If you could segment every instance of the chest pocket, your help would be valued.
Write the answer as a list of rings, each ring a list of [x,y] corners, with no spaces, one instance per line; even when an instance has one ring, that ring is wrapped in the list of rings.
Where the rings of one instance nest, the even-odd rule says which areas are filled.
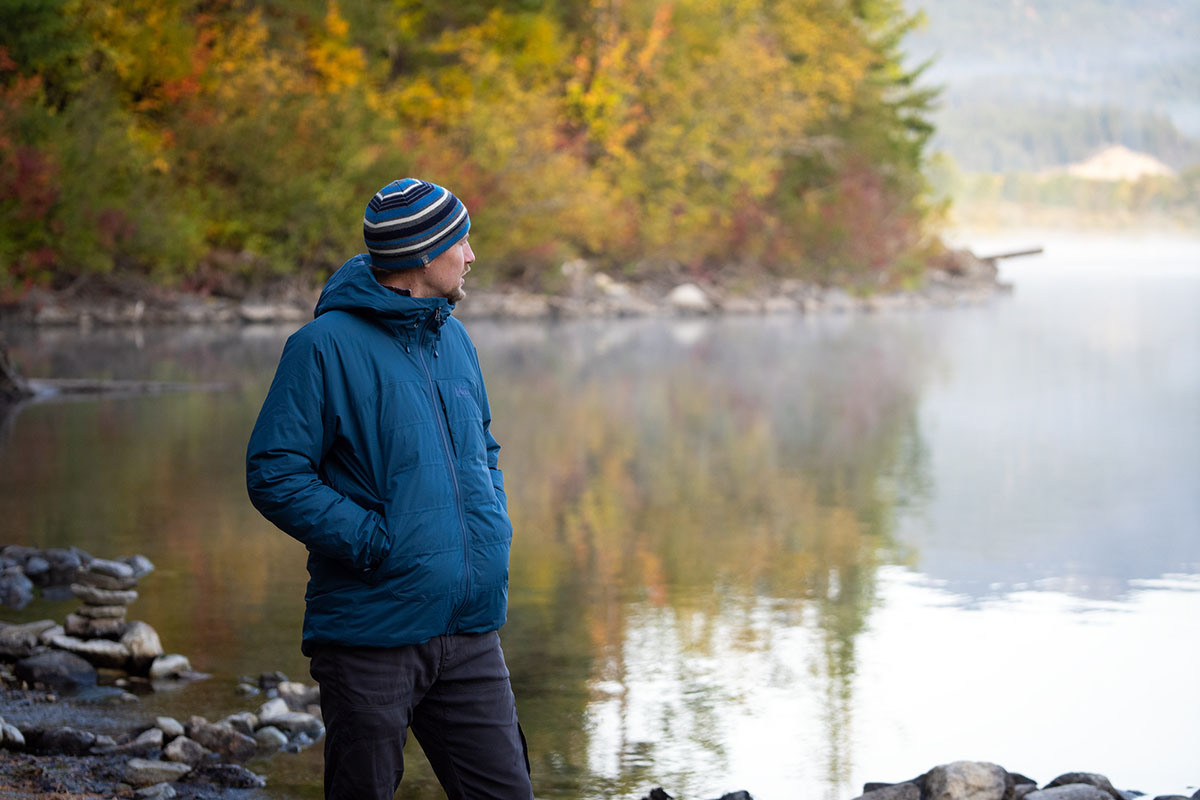
[[[456,460],[461,464],[486,466],[486,454],[484,442],[482,417],[478,399],[478,390],[474,382],[466,379],[444,379],[436,382],[443,413],[447,423]]]

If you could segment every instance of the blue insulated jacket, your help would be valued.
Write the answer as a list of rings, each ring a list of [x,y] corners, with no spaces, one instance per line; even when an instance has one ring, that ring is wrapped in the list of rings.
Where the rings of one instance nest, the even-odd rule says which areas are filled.
[[[366,254],[348,260],[327,282],[316,308],[316,317],[289,338],[248,444],[247,483],[251,501],[266,518],[307,547],[309,572],[302,648],[307,654],[316,643],[385,647],[419,643],[441,634],[488,632],[499,628],[506,619],[508,562],[511,534],[497,444],[489,431],[490,413],[475,348],[445,298],[409,298],[380,285],[371,273]]]

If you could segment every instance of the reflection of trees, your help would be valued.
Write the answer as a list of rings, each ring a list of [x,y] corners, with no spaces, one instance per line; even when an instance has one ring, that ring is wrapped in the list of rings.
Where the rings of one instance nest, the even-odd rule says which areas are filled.
[[[712,632],[733,625],[738,648],[762,647],[763,630],[750,621],[761,598],[770,598],[795,620],[805,608],[815,609],[824,649],[817,667],[827,678],[828,779],[843,782],[850,771],[846,753],[855,664],[855,643],[874,601],[874,567],[889,545],[891,514],[896,482],[919,480],[920,462],[912,463],[916,373],[912,338],[857,335],[855,327],[829,337],[802,335],[789,341],[766,329],[724,324],[693,346],[676,346],[650,326],[628,347],[574,362],[557,354],[561,339],[548,346],[536,370],[505,358],[512,371],[492,381],[496,423],[506,445],[504,458],[519,538],[514,556],[514,591],[536,594],[538,612],[516,602],[508,629],[568,636],[572,642],[545,642],[548,651],[586,646],[592,669],[558,672],[621,684],[626,678],[632,609],[647,605],[669,613],[685,653],[700,659],[724,646]],[[579,718],[590,695],[585,684],[563,687],[558,679],[539,686],[526,679],[539,704]],[[585,770],[587,741],[540,742],[551,768],[572,773]],[[620,791],[643,789],[633,773]],[[634,752],[648,743],[624,741],[620,750]],[[713,742],[697,741],[698,750],[713,753]],[[556,620],[526,618],[526,614],[555,614]]]

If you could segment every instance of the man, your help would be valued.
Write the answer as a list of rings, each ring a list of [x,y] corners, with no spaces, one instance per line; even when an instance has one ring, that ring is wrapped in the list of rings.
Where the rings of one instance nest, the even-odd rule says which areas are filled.
[[[371,199],[364,216],[364,236],[368,252],[351,258],[326,282],[313,319],[289,338],[248,445],[247,484],[251,500],[265,517],[307,546],[309,575],[302,645],[320,689],[325,725],[325,797],[339,800],[392,799],[403,773],[402,748],[410,726],[450,798],[532,798],[528,762],[497,632],[505,620],[511,527],[487,398],[474,346],[461,323],[450,315],[475,256],[468,241],[470,218],[459,199],[442,187],[415,178],[391,182]]]

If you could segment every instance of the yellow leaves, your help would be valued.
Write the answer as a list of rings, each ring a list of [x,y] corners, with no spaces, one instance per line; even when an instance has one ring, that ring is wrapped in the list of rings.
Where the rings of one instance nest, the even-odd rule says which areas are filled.
[[[341,15],[336,2],[330,2],[323,24],[323,33],[313,39],[308,48],[308,56],[312,66],[320,78],[320,87],[325,92],[336,93],[355,85],[361,80],[366,68],[366,59],[364,53],[349,43],[349,23]]]

